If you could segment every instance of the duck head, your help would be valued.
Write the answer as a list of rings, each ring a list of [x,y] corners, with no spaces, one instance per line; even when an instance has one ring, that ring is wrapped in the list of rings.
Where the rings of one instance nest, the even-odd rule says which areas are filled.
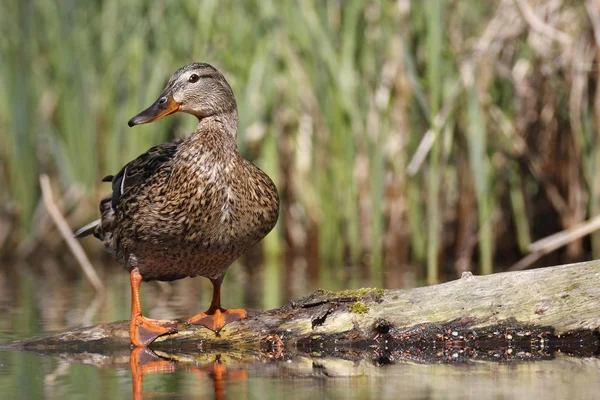
[[[129,120],[128,124],[130,127],[155,121],[166,116],[179,111],[194,115],[200,120],[212,116],[227,114],[231,114],[237,123],[237,105],[232,89],[222,74],[214,67],[205,63],[192,63],[177,70],[170,78],[165,88],[157,99],[152,105]]]

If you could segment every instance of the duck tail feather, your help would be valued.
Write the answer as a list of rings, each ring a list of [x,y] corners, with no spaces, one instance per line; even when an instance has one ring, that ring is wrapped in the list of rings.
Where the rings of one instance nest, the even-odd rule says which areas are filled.
[[[101,224],[101,220],[99,219],[85,225],[74,233],[74,237],[77,238],[81,238],[89,235],[93,233],[97,227]]]

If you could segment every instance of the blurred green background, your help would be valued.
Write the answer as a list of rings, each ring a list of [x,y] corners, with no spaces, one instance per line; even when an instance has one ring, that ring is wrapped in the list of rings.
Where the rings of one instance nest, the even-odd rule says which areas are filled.
[[[97,217],[97,201],[111,189],[99,179],[120,170],[121,166],[151,146],[192,133],[197,120],[180,114],[140,128],[128,129],[126,121],[154,101],[174,69],[196,60],[211,63],[221,70],[234,88],[240,112],[239,150],[274,178],[283,201],[278,227],[263,242],[242,258],[238,276],[248,302],[263,306],[303,295],[320,286],[330,289],[363,286],[406,287],[454,279],[464,271],[484,273],[599,258],[600,237],[595,234],[600,203],[599,145],[600,103],[599,79],[600,5],[594,1],[525,0],[383,1],[353,0],[191,0],[169,1],[119,0],[21,0],[0,3],[0,252],[4,271],[22,260],[28,261],[53,258],[74,275],[81,273],[41,203],[39,175],[49,174],[57,204],[73,229]],[[95,240],[82,241],[98,270],[114,264]]]

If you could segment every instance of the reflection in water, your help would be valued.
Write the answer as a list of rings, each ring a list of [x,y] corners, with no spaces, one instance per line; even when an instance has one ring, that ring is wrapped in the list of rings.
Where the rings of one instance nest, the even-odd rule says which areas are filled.
[[[136,400],[157,395],[159,393],[144,393],[143,380],[145,374],[168,373],[173,373],[179,370],[186,370],[192,372],[199,380],[208,379],[212,382],[214,395],[215,399],[220,400],[225,399],[226,390],[225,385],[225,381],[239,380],[247,380],[247,371],[244,369],[228,369],[222,360],[221,354],[214,354],[214,361],[210,361],[203,365],[197,365],[181,363],[175,360],[159,356],[151,350],[146,348],[136,348],[131,351],[130,360],[130,365],[132,377],[132,398]]]
[[[131,351],[130,360],[130,365],[132,376],[132,391],[134,400],[143,399],[143,380],[144,374],[157,373],[171,373],[175,371],[177,366],[176,362],[158,357],[157,355],[150,350],[145,348],[135,348]]]
[[[600,358],[578,358],[560,355],[553,359],[534,362],[503,362],[475,361],[452,364],[421,364],[403,360],[391,365],[380,366],[368,351],[363,352],[363,358],[348,359],[307,355],[284,356],[273,360],[267,355],[255,352],[191,352],[187,353],[121,349],[113,352],[59,354],[44,356],[19,353],[0,352],[0,387],[4,398],[45,398],[49,399],[80,398],[92,399],[160,398],[271,399],[288,398],[313,400],[321,398],[378,399],[481,399],[490,398],[513,399],[532,398],[555,399],[593,399],[600,390]],[[35,383],[24,381],[23,376],[34,377],[37,371],[44,385],[36,392]]]

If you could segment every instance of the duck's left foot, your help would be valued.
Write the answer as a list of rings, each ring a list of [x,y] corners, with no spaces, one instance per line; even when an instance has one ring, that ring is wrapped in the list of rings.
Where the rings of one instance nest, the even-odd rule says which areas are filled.
[[[241,309],[218,309],[213,312],[204,312],[196,315],[188,319],[187,323],[195,325],[201,325],[217,333],[227,324],[236,321],[246,318],[247,314],[245,310]]]

